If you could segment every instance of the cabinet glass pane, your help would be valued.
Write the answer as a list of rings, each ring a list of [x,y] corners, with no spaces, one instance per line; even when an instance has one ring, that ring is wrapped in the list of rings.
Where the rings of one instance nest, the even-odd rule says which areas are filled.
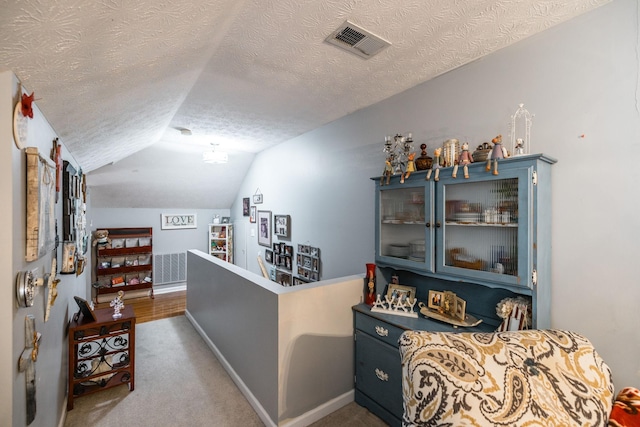
[[[381,217],[380,232],[380,255],[385,256],[406,259],[418,262],[425,262],[425,204],[424,187],[380,190],[380,213]]]
[[[518,177],[480,182],[453,184],[446,185],[445,198],[445,265],[514,276],[518,276]]]

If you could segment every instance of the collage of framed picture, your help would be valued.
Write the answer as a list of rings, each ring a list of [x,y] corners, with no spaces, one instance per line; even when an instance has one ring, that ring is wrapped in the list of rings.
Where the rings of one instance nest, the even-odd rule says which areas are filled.
[[[320,256],[320,248],[298,244],[297,265],[297,274],[299,279],[307,282],[320,280],[321,265]]]
[[[274,234],[279,237],[287,238],[290,237],[290,226],[291,222],[290,215],[274,215]]]

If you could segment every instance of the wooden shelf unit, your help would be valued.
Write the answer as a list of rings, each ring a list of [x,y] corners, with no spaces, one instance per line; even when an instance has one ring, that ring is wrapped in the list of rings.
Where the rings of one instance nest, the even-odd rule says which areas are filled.
[[[97,246],[95,260],[95,272],[96,280],[94,284],[96,291],[96,302],[105,302],[100,300],[100,295],[114,294],[123,289],[125,293],[133,291],[148,290],[153,299],[153,282],[152,278],[153,264],[152,227],[143,228],[108,228],[111,248]],[[123,279],[121,285],[114,284],[119,278]]]

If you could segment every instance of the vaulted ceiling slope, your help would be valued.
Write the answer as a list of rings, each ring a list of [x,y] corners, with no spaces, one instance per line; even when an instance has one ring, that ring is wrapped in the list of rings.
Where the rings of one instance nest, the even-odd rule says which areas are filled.
[[[0,8],[0,67],[12,69],[30,92],[35,91],[38,105],[86,173],[118,161],[155,144],[180,144],[180,129],[191,129],[196,140],[215,144],[231,153],[256,153],[393,95],[601,5],[610,0],[394,0],[4,0]],[[323,42],[346,19],[392,43],[378,55],[366,60]],[[181,162],[179,151],[171,160]],[[120,173],[117,162],[112,173]],[[108,184],[112,177],[96,184]]]

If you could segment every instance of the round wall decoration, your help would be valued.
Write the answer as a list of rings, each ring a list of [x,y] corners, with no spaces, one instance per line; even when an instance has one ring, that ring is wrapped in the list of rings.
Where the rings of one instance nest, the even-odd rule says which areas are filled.
[[[23,115],[22,110],[22,104],[19,100],[15,106],[13,118],[13,125],[14,141],[18,149],[22,149],[27,142],[28,132],[28,123],[29,119]]]

